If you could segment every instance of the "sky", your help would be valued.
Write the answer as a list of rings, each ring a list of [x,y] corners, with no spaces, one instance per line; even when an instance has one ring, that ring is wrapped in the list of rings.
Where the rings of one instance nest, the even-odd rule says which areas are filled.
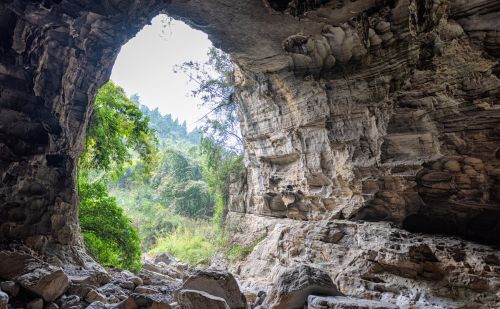
[[[190,130],[201,124],[195,122],[205,115],[207,110],[200,107],[201,100],[191,97],[191,90],[196,86],[182,73],[173,73],[174,65],[179,65],[186,61],[205,62],[208,58],[206,54],[212,45],[206,34],[191,28],[181,21],[172,20],[167,27],[163,21],[167,17],[163,15],[153,19],[152,24],[147,26],[122,47],[112,71],[111,80],[123,88],[129,97],[136,93],[140,96],[141,103],[152,109],[158,107],[162,114],[172,114],[173,118],[178,118],[181,123],[185,120]]]

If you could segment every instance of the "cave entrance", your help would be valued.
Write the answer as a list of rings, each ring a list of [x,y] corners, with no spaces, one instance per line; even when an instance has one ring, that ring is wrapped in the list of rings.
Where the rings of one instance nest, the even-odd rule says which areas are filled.
[[[95,97],[99,88],[111,78],[112,68],[121,47],[135,35],[158,14],[165,12],[208,34],[214,45],[251,64],[254,59],[266,59],[281,52],[280,42],[294,30],[285,28],[269,33],[268,28],[279,28],[280,20],[272,19],[267,7],[250,2],[222,5],[217,1],[175,1],[153,0],[139,3],[135,1],[122,1],[118,4],[71,0],[67,1],[12,1],[0,3],[0,84],[0,235],[1,244],[22,243],[39,252],[56,255],[63,262],[80,265],[88,260],[81,248],[83,244],[78,217],[78,196],[75,187],[77,176],[77,163],[81,153]]]
[[[217,220],[223,205],[217,199],[224,194],[222,185],[239,176],[240,170],[224,172],[225,166],[242,157],[241,136],[238,120],[238,105],[233,94],[233,64],[229,56],[212,45],[205,33],[193,29],[181,21],[170,18],[166,15],[159,15],[121,48],[114,65],[110,80],[98,90],[84,143],[84,150],[78,164],[78,187],[80,206],[80,226],[87,250],[100,264],[134,270],[141,264],[141,252],[156,256],[163,254],[172,255],[193,266],[210,259],[217,250],[219,242],[213,236],[221,233]],[[217,152],[217,163],[211,153]]]

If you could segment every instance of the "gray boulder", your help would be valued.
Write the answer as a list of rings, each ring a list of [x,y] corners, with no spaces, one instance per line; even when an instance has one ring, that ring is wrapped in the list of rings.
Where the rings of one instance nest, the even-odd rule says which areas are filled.
[[[212,295],[202,291],[194,290],[181,290],[177,296],[177,301],[181,309],[230,309],[230,307],[223,298]]]
[[[262,307],[272,309],[299,309],[303,308],[309,295],[316,294],[328,296],[335,296],[342,295],[337,288],[328,274],[322,270],[305,265],[301,265],[283,272],[277,279],[272,289],[264,302]]]
[[[232,274],[228,273],[227,271],[211,269],[199,270],[187,278],[182,287],[183,290],[193,290],[202,291],[214,296],[219,297],[225,300],[230,309],[245,309],[247,308],[245,296],[242,294],[236,281]]]
[[[48,302],[52,302],[64,293],[69,286],[69,282],[68,278],[61,268],[50,265],[26,253],[18,251],[0,251],[0,278],[17,282],[23,287],[41,297]]]
[[[308,309],[398,309],[399,307],[395,305],[388,303],[379,301],[371,300],[360,299],[342,296],[328,297],[310,295],[308,299]]]

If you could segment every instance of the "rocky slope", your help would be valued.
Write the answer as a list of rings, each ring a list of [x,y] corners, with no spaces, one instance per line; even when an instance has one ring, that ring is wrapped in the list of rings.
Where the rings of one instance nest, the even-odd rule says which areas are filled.
[[[241,183],[233,185],[228,223],[233,228],[235,241],[247,243],[266,233],[266,237],[238,270],[248,287],[264,285],[293,265],[310,264],[328,273],[346,298],[333,300],[311,297],[309,306],[322,307],[348,306],[352,296],[385,301],[405,307],[492,308],[498,305],[498,246],[500,242],[500,78],[500,3],[495,0],[242,0],[133,0],[115,1],[65,0],[59,1],[9,0],[0,2],[0,243],[9,251],[12,245],[21,243],[33,250],[15,272],[2,270],[2,279],[22,284],[31,294],[40,291],[27,275],[41,264],[46,271],[34,278],[59,278],[61,266],[68,277],[84,273],[103,279],[107,275],[83,252],[77,219],[78,205],[74,184],[76,165],[96,91],[108,78],[119,48],[155,15],[163,11],[208,33],[215,44],[231,54],[237,65],[236,94],[240,101],[247,173]],[[224,308],[219,296],[187,291],[185,299],[204,299]],[[58,296],[42,294],[47,302]],[[66,285],[65,278],[53,284]]]

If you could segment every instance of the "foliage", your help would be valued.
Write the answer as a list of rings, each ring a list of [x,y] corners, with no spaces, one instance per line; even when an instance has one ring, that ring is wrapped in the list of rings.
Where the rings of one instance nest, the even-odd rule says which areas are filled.
[[[105,184],[101,182],[91,183],[85,179],[80,181],[79,187],[80,205],[80,224],[85,242],[90,254],[96,258],[99,262],[105,266],[113,266],[137,271],[141,268],[140,260],[141,256],[140,241],[138,234],[131,224],[131,219],[124,215],[123,211],[117,204],[115,199],[109,196]]]
[[[210,258],[215,255],[220,248],[221,240],[221,235],[217,227],[208,221],[184,218],[180,226],[160,239],[154,247],[148,254],[157,254],[165,252],[173,255],[182,261],[192,265],[203,264],[208,264]]]
[[[89,252],[102,264],[137,269],[140,254],[139,243],[125,224],[129,219],[116,209],[117,204],[124,208],[127,214],[132,217],[143,244],[151,249],[151,253],[168,252],[191,264],[205,263],[215,252],[228,251],[221,227],[225,215],[230,183],[243,173],[242,144],[238,119],[238,105],[234,94],[233,69],[229,56],[216,49],[210,49],[209,60],[206,64],[186,63],[177,69],[187,74],[200,86],[192,94],[202,98],[203,104],[210,109],[199,130],[188,132],[186,124],[173,119],[171,115],[161,115],[157,109],[152,110],[141,104],[139,96],[135,95],[128,100],[121,88],[111,83],[106,85],[99,91],[86,143],[86,149],[80,164],[81,175],[99,175],[100,182],[91,183],[88,177],[81,176],[80,190],[82,214],[89,223],[82,228]],[[244,256],[250,248],[232,247],[229,254],[233,256]],[[100,230],[93,227],[98,225],[108,226],[110,217],[119,222],[115,230],[107,228]],[[126,247],[130,256],[122,255]]]
[[[157,163],[152,169],[147,182],[137,181],[136,171],[141,161],[134,161],[124,168],[123,176],[108,184],[111,194],[117,197],[119,204],[134,218],[134,222],[145,245],[150,246],[156,242],[157,237],[173,231],[179,226],[179,220],[172,221],[169,217],[180,215],[195,218],[208,218],[212,216],[215,201],[209,189],[203,173],[203,158],[200,154],[198,137],[197,143],[193,143],[191,138],[193,133],[181,134],[185,130],[179,130],[179,126],[172,122],[171,117],[161,116],[151,118],[151,126],[164,127],[171,124],[169,131],[163,128],[163,133],[157,133],[160,144],[157,156]],[[145,106],[140,104],[139,98],[136,96],[131,99],[143,110],[145,115],[153,113]]]
[[[229,186],[232,181],[241,174],[244,168],[241,154],[243,146],[239,125],[238,110],[238,103],[234,89],[234,67],[229,56],[216,48],[211,48],[208,53],[208,61],[202,64],[195,62],[186,62],[176,68],[177,72],[182,72],[190,77],[191,81],[198,83],[191,95],[200,97],[204,105],[211,110],[203,119],[201,130],[203,134],[200,145],[200,150],[204,157],[204,175],[211,193],[215,198],[214,221],[221,225],[224,219],[229,195]]]
[[[123,89],[112,82],[107,82],[99,91],[96,97],[85,143],[85,149],[79,163],[81,169],[94,169],[113,172],[117,176],[122,172],[124,165],[132,159],[132,151],[136,152],[143,163],[142,168],[146,175],[155,164],[156,140],[153,130],[149,127],[149,120],[143,116],[142,112],[132,101],[128,99]]]
[[[234,67],[229,55],[213,47],[208,51],[208,61],[202,64],[190,61],[176,67],[175,71],[185,73],[197,86],[192,92],[193,96],[201,98],[202,104],[210,110],[209,113],[202,118],[203,124],[200,129],[205,137],[211,139],[218,145],[234,153],[241,153],[242,149],[242,140],[239,126],[238,111],[238,103],[236,99],[234,88]]]
[[[161,172],[157,179],[158,185],[157,189],[158,201],[170,209],[176,214],[182,215],[195,218],[199,218],[211,215],[213,203],[206,184],[202,178],[201,167],[192,160],[178,151],[172,150],[166,150],[163,154],[163,166],[160,170]]]
[[[229,199],[229,184],[244,171],[243,159],[243,155],[238,155],[226,150],[212,139],[204,138],[201,143],[201,150],[205,157],[204,168],[204,175],[211,193],[216,196],[216,201],[214,215],[213,219],[218,225],[222,225],[224,220],[228,201]]]
[[[99,89],[87,134],[84,152],[79,162],[78,186],[80,201],[80,220],[82,232],[88,252],[99,262],[104,265],[125,268],[135,271],[139,271],[141,255],[140,239],[130,220],[118,206],[115,199],[109,196],[106,184],[108,174],[117,176],[122,174],[125,166],[133,160],[135,154],[138,159],[134,173],[143,177],[150,172],[156,160],[156,138],[153,131],[149,127],[149,121],[143,115],[139,108],[126,97],[122,88],[110,82]],[[97,177],[97,181],[90,180]]]
[[[186,121],[179,123],[178,119],[173,119],[171,114],[162,115],[157,108],[152,110],[140,103],[140,98],[138,94],[135,94],[130,97],[131,101],[139,107],[144,116],[145,116],[149,119],[150,127],[156,132],[157,136],[161,141],[172,140],[178,141],[179,140],[183,140],[193,144],[198,144],[201,137],[199,130],[195,130],[188,133]]]
[[[232,245],[229,250],[225,253],[226,257],[229,258],[230,261],[234,262],[246,258],[262,240],[266,238],[267,235],[263,235],[263,236],[257,239],[251,243],[246,246],[241,246],[237,244]]]

